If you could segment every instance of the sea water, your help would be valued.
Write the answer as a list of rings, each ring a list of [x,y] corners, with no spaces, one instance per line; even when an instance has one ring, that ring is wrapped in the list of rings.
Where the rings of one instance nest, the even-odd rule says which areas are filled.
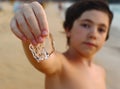
[[[118,4],[110,4],[110,8],[114,14],[113,23],[112,21],[112,26],[113,26],[119,29],[120,31],[120,3]]]

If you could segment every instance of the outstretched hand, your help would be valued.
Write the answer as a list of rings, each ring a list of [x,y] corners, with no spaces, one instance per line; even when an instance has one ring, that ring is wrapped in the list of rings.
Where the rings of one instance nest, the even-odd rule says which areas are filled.
[[[14,17],[12,19],[10,25],[12,32],[20,39],[25,42],[28,41],[34,45],[38,45],[36,44],[41,43],[43,42],[45,37],[48,36],[49,32],[49,29],[47,20],[45,12],[43,8],[39,3],[35,1],[36,2],[33,2],[29,4],[23,4],[21,9],[17,12],[16,12]]]

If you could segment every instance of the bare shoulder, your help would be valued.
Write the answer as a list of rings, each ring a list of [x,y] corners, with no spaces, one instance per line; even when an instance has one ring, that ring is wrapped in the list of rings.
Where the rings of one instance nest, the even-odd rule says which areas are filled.
[[[53,61],[52,66],[54,64],[56,66],[57,70],[59,70],[59,73],[62,69],[63,63],[63,61],[65,58],[63,54],[57,51],[55,51],[51,57],[48,59],[52,59],[48,61],[50,62],[52,60]],[[59,68],[57,68],[57,67],[58,67]]]
[[[105,78],[106,78],[106,73],[105,68],[102,67],[102,66],[94,64],[99,73]]]

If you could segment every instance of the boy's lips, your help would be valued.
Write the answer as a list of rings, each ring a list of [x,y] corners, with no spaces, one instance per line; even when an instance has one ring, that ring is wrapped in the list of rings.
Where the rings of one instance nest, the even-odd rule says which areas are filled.
[[[96,47],[98,46],[94,43],[90,42],[84,42],[84,44],[89,46]]]

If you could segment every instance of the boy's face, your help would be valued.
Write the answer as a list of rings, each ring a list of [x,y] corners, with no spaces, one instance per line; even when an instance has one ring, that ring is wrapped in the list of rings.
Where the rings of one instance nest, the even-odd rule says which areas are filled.
[[[109,19],[107,14],[101,11],[94,10],[90,10],[85,12],[81,15],[81,17],[75,20],[73,24],[73,26],[70,32],[67,32],[67,36],[70,37],[70,45],[69,45],[71,49],[72,49],[76,52],[79,52],[81,55],[86,56],[93,56],[93,54],[94,54],[102,47],[105,42],[105,41],[107,34],[109,26]]]

